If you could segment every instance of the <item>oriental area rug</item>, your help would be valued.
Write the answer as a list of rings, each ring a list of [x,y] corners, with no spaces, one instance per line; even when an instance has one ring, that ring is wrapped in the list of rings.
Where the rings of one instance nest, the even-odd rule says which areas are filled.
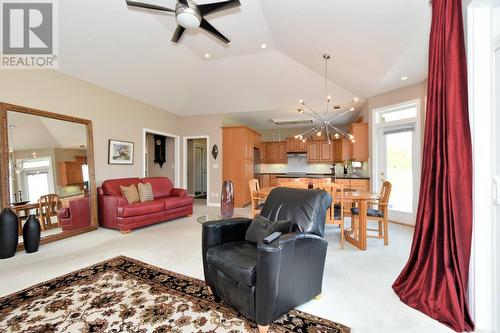
[[[28,332],[33,333],[74,332],[125,333],[200,332],[256,332],[256,326],[225,304],[217,297],[209,293],[203,281],[168,271],[124,256],[120,256],[28,288],[4,297],[0,298],[0,332]],[[343,325],[298,311],[293,309],[273,323],[270,332],[334,333],[347,333],[351,330]]]

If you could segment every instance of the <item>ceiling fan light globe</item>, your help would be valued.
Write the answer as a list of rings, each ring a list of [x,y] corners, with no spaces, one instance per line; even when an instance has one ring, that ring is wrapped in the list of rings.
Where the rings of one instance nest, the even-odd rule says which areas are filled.
[[[197,28],[201,25],[201,20],[195,15],[191,13],[187,12],[184,12],[177,14],[176,18],[179,25],[187,29],[192,29]]]

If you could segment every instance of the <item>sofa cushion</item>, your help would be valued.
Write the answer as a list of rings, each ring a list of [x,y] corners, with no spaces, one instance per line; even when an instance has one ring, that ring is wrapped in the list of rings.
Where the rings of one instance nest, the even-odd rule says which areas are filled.
[[[140,201],[140,197],[138,191],[137,186],[133,184],[132,184],[128,186],[121,186],[120,184],[120,188],[122,196],[123,197],[127,200],[129,204],[135,203]]]
[[[148,178],[143,178],[141,182],[144,183],[150,183],[152,187],[153,191],[154,198],[166,197],[171,195],[171,191],[173,187],[172,183],[170,179],[166,177],[150,177]]]
[[[102,189],[104,193],[104,194],[108,195],[121,196],[120,184],[122,186],[128,186],[132,184],[136,185],[142,181],[138,178],[123,178],[121,179],[113,179],[104,181],[102,185]]]
[[[160,212],[165,211],[165,207],[163,202],[159,201],[151,201],[149,202],[142,202],[144,203],[139,202],[122,207],[118,208],[118,216],[123,217],[129,217],[145,215]]]
[[[165,197],[157,199],[159,201],[163,201],[166,209],[167,210],[183,207],[190,205],[192,205],[194,201],[192,196],[187,196],[183,197]]]
[[[253,243],[245,241],[238,241],[236,242],[231,242],[209,248],[206,255],[208,264],[213,266],[215,269],[220,271],[230,278],[247,286],[254,286],[256,283],[257,246]]]
[[[140,201],[142,202],[151,201],[155,198],[154,197],[151,184],[149,183],[139,183],[137,186],[137,188],[139,193]]]

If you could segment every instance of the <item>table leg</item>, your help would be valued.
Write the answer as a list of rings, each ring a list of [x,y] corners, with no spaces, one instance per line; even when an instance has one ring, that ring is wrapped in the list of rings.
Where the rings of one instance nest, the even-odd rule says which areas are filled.
[[[361,247],[359,248],[362,250],[366,250],[367,248],[367,202],[363,200],[362,199],[359,203],[359,230],[358,228],[359,235],[359,239]]]

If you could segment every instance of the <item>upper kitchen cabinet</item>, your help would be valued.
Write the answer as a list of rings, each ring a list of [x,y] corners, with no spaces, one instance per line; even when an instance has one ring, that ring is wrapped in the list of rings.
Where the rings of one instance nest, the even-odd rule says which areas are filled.
[[[337,139],[333,141],[333,162],[338,163],[340,163],[351,159],[352,155],[352,144],[350,140],[345,138],[341,138],[343,139]]]
[[[333,144],[330,144],[326,141],[307,141],[307,161],[310,163],[333,163]]]
[[[369,152],[368,129],[368,123],[354,123],[350,126],[349,133],[354,135],[355,141],[352,145],[352,154],[351,159],[355,161],[367,161],[369,156]]]
[[[264,155],[266,156],[265,163],[270,163],[268,164],[277,163],[287,163],[287,142],[283,141],[284,142],[266,142],[265,145],[266,154]]]
[[[287,152],[292,153],[306,152],[307,150],[307,145],[306,143],[301,141],[294,138],[288,138],[287,141]]]

